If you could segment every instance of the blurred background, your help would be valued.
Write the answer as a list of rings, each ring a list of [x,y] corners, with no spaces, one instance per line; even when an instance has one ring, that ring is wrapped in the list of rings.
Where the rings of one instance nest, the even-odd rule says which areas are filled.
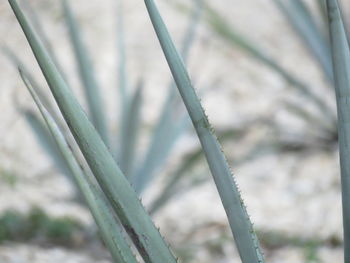
[[[268,262],[342,262],[342,229],[339,168],[336,123],[336,113],[325,16],[321,0],[272,0],[162,1],[157,3],[170,32],[179,48],[188,40],[187,64],[191,77],[213,127],[217,132],[241,191]],[[138,185],[143,202],[181,262],[234,262],[239,260],[222,206],[196,136],[177,93],[167,102],[171,111],[164,137],[151,151],[152,141],[170,89],[171,75],[151,24],[143,1],[89,1],[77,0],[68,2],[80,27],[82,38],[91,58],[103,105],[111,140],[111,148],[116,149],[116,158],[123,164],[122,145],[127,140],[135,141],[135,153],[130,169],[135,175],[148,174],[145,184]],[[14,61],[19,58],[43,89],[48,91],[45,81],[7,1],[0,1],[0,77],[1,81],[0,98],[0,262],[11,263],[38,262],[112,262],[100,239],[92,218],[70,178],[46,138],[38,112],[18,74]],[[30,17],[39,19],[60,65],[70,85],[85,108],[89,108],[71,43],[60,1],[29,0],[31,8],[22,3]],[[131,138],[123,134],[121,86],[126,86],[131,99],[141,81],[143,86],[139,110],[138,135]],[[342,4],[345,18],[350,18],[350,3],[344,0]],[[152,151],[153,160],[146,160]]]

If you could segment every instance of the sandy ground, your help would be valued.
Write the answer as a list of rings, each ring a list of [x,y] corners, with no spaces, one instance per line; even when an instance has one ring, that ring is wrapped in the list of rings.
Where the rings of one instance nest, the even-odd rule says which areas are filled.
[[[303,154],[269,155],[238,166],[232,163],[233,169],[253,222],[258,230],[282,232],[287,236],[326,239],[342,239],[341,209],[338,156],[335,146],[331,152],[309,151]],[[280,99],[285,98],[299,99],[308,108],[308,102],[291,91],[283,80],[264,66],[221,41],[202,23],[190,57],[189,69],[197,84],[197,89],[208,89],[202,101],[213,126],[218,129],[236,127],[248,120],[267,118],[289,124],[287,128],[297,132],[301,138],[309,128],[308,123],[286,118],[286,113],[280,108]],[[0,159],[1,168],[18,175],[17,182],[12,188],[2,179],[0,186],[0,211],[10,208],[26,211],[34,205],[39,205],[54,216],[71,215],[87,223],[92,222],[89,212],[72,201],[72,187],[66,179],[52,169],[52,164],[36,142],[25,121],[15,107],[16,103],[26,107],[34,107],[15,70],[4,56],[0,55],[0,78],[2,82],[0,93],[1,126]],[[235,28],[246,35],[285,67],[324,94],[325,100],[334,109],[334,96],[325,83],[318,67],[273,4],[265,0],[218,0],[214,3]],[[228,234],[227,222],[213,182],[210,180],[202,186],[180,196],[154,218],[168,242],[177,248],[186,240],[195,253],[191,262],[235,262],[236,252],[231,241],[226,241],[222,247],[224,256],[211,251],[208,246],[218,240],[218,232]],[[165,95],[170,73],[160,49],[142,1],[131,0],[124,3],[126,18],[126,38],[128,66],[131,87],[142,77],[146,78],[145,103],[143,110],[145,128],[154,123]],[[91,51],[102,89],[108,112],[112,130],[117,130],[118,100],[116,89],[116,55],[115,11],[113,1],[89,1],[77,0],[72,3],[84,30],[84,36]],[[106,259],[91,259],[88,252],[58,248],[43,248],[28,244],[5,244],[0,246],[0,262],[10,263],[41,262],[110,262]],[[80,85],[78,80],[58,2],[39,0],[33,2],[40,14],[58,55],[77,94],[81,94]],[[20,51],[17,52],[40,78],[40,73],[21,31],[6,1],[0,1],[0,43]],[[306,261],[304,248],[284,247],[266,252],[268,262],[342,262],[341,247],[333,248],[326,244],[317,250],[319,261]],[[186,16],[163,1],[157,1],[176,43],[180,42],[187,23]],[[257,139],[271,136],[268,130],[259,126],[243,140],[224,145],[224,150],[229,154],[240,154],[253,145]],[[194,136],[189,135],[178,144],[174,155],[178,157],[190,147],[199,145]],[[150,189],[144,196],[146,205],[154,190]],[[143,146],[147,141],[146,135],[139,151],[144,151]]]

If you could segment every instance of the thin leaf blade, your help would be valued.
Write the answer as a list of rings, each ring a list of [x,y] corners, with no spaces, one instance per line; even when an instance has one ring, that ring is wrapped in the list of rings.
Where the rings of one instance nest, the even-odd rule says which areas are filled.
[[[326,114],[329,121],[335,126],[336,121],[336,117],[333,112],[333,111],[325,101],[321,97],[320,95],[315,92],[306,84],[290,73],[286,70],[275,60],[269,56],[265,54],[262,50],[246,37],[239,33],[221,17],[219,13],[207,4],[206,8],[208,15],[207,19],[209,23],[216,33],[231,44],[238,47],[245,52],[258,61],[261,62],[285,79],[285,81],[291,85],[291,87],[301,94],[310,99],[322,114]]]
[[[146,212],[136,194],[131,186],[116,164],[108,149],[91,123],[62,77],[57,70],[45,49],[32,30],[17,3],[16,0],[8,0],[25,34],[35,56],[64,117],[84,156],[102,189],[105,193],[123,226],[131,238],[141,255],[147,263],[162,263],[167,262],[172,263],[176,263],[176,260],[149,216]]]
[[[69,30],[69,34],[78,66],[79,70],[80,77],[83,84],[85,93],[89,108],[89,112],[92,122],[106,144],[108,147],[109,143],[108,127],[107,123],[104,108],[104,104],[102,101],[102,97],[100,93],[100,90],[95,77],[95,72],[91,60],[84,44],[81,36],[79,27],[77,22],[69,5],[67,0],[62,0],[66,23]]]
[[[146,7],[168,63],[178,88],[191,118],[204,151],[213,177],[216,184],[231,227],[242,262],[247,263],[260,263],[264,261],[259,247],[258,242],[242,200],[238,189],[224,155],[206,116],[198,98],[193,88],[187,72],[181,59],[173,43],[166,27],[153,0],[145,0]]]
[[[344,262],[349,263],[350,261],[350,180],[350,168],[349,164],[350,154],[350,84],[350,50],[338,2],[337,0],[327,0],[327,8],[329,20],[329,25],[331,40],[333,63],[336,95],[338,116],[338,125],[339,143],[340,159],[341,177],[342,193],[343,215],[344,243]]]
[[[129,178],[133,175],[136,151],[136,149],[140,127],[141,112],[142,102],[142,94],[143,84],[139,83],[137,88],[133,95],[130,103],[128,106],[127,114],[128,118],[123,126],[123,130],[122,134],[123,136],[121,139],[121,146],[120,167],[124,174]]]
[[[305,4],[302,0],[288,0],[290,1],[275,0],[276,5],[280,8],[281,12],[285,15],[292,26],[298,35],[304,42],[309,50],[314,56],[318,61],[324,72],[328,80],[333,81],[333,75],[331,58],[329,45],[325,37],[319,29],[316,24],[310,12]]]
[[[68,145],[64,137],[53,118],[43,105],[29,82],[20,70],[21,76],[34,101],[39,109],[54,140],[58,149],[62,155],[71,173],[74,177],[76,184],[78,188],[85,198],[92,214],[101,232],[104,241],[108,247],[115,262],[128,263],[138,263],[125,239],[120,224],[116,219],[111,212],[111,208],[105,196],[90,172],[86,168],[84,172],[78,162],[75,154],[71,150],[75,150]]]
[[[157,122],[154,128],[152,137],[143,161],[137,172],[133,178],[133,184],[137,192],[141,193],[152,180],[157,170],[167,159],[177,141],[189,126],[190,122],[187,112],[183,114],[184,116],[179,118],[179,120],[174,120],[173,115],[175,114],[177,107],[176,107],[179,103],[179,99],[176,93],[176,85],[173,80],[172,80],[168,87],[167,96],[164,102]],[[194,1],[193,9],[190,16],[190,20],[183,39],[181,49],[181,54],[185,61],[185,64],[189,56],[189,52],[194,42],[196,36],[199,23],[203,9],[202,0]]]

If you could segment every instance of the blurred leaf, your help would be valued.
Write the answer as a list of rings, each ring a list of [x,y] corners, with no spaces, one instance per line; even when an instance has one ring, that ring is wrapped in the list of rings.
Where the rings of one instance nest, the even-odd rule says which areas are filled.
[[[18,176],[13,172],[12,171],[1,168],[0,169],[0,179],[4,182],[13,187],[16,185],[18,178]]]
[[[313,54],[320,64],[324,72],[327,79],[332,82],[333,78],[333,74],[331,58],[330,49],[329,44],[323,33],[319,29],[310,11],[303,1],[304,0],[274,0],[276,4],[280,9],[294,29],[299,37],[303,40],[310,53]]]
[[[162,107],[159,117],[153,132],[152,137],[143,161],[133,179],[133,184],[137,192],[141,193],[152,180],[157,169],[158,168],[165,163],[175,144],[180,137],[186,130],[190,123],[189,117],[187,112],[181,115],[184,115],[175,120],[173,115],[177,114],[177,105],[181,102],[176,92],[176,85],[172,79],[168,87],[167,96]],[[183,39],[181,53],[185,62],[187,61],[190,49],[193,45],[197,31],[198,26],[203,8],[202,7],[202,0],[195,0],[194,3],[193,9],[190,16],[190,21],[184,37]]]
[[[21,1],[29,16],[35,30],[41,40],[48,51],[55,65],[59,71],[66,81],[67,81],[67,79],[64,71],[61,66],[51,43],[48,37],[40,20],[40,18],[33,7],[32,8],[31,1],[29,0],[21,0]]]
[[[319,13],[321,14],[323,25],[326,25],[328,20],[327,13],[326,0],[317,0],[318,10],[319,8]],[[328,37],[328,32],[326,33],[327,35]]]
[[[128,116],[126,116],[129,100],[128,87],[128,83],[126,66],[127,62],[126,58],[125,41],[124,22],[124,18],[122,0],[117,0],[117,10],[116,14],[117,22],[117,36],[118,58],[119,58],[118,65],[118,75],[119,87],[120,107],[121,111],[120,116],[121,116],[120,121],[122,127]],[[120,136],[123,137],[123,135]]]
[[[242,50],[260,62],[264,64],[277,73],[282,77],[294,88],[303,95],[310,99],[317,107],[319,111],[326,115],[331,123],[336,123],[336,118],[332,110],[323,100],[323,99],[308,86],[292,75],[275,61],[270,57],[265,54],[254,42],[250,41],[244,36],[237,33],[233,26],[228,24],[221,15],[207,4],[206,6],[207,16],[207,20],[209,24],[218,35],[230,44],[240,48]]]
[[[81,31],[75,18],[74,17],[67,0],[62,0],[65,17],[66,22],[69,29],[69,33],[74,52],[78,66],[81,80],[83,84],[86,97],[88,103],[89,111],[92,122],[102,138],[106,145],[109,146],[108,126],[106,120],[106,114],[104,110],[104,105],[97,82],[95,78],[95,73],[88,53],[81,37]]]
[[[343,216],[344,240],[344,262],[350,262],[350,181],[350,168],[349,164],[350,154],[350,103],[350,49],[340,9],[337,0],[327,0],[327,7],[329,19],[329,25],[331,40],[333,63],[336,96],[338,113],[338,122],[339,144],[341,176],[342,194]]]
[[[128,117],[122,128],[123,132],[122,133],[124,137],[122,138],[120,143],[121,145],[120,168],[127,177],[131,177],[133,173],[136,152],[136,148],[138,140],[138,137],[140,129],[140,124],[142,101],[142,94],[143,84],[139,83],[137,88],[133,95],[130,103],[128,107],[127,115]]]
[[[7,240],[14,240],[18,239],[19,233],[21,233],[24,229],[25,224],[23,219],[18,212],[14,211],[9,211],[0,217],[0,243],[1,243]]]
[[[185,190],[181,184],[184,179],[189,180],[187,188],[191,189],[196,186],[198,186],[210,178],[206,178],[207,174],[201,174],[200,176],[196,176],[192,172],[195,166],[197,166],[204,161],[204,156],[202,148],[199,147],[187,154],[182,159],[181,164],[169,177],[160,193],[152,202],[149,209],[149,214],[154,214],[159,210],[172,198],[176,195],[178,195]],[[232,140],[241,140],[245,136],[247,131],[256,123],[253,122],[240,128],[234,128],[218,132],[218,138],[221,143],[225,143]],[[260,155],[270,153],[264,149],[264,143],[257,144],[245,154],[241,157],[233,160],[236,166],[256,158]]]
[[[16,69],[21,68],[27,79],[32,83],[35,88],[37,93],[44,105],[48,108],[52,115],[54,111],[52,104],[45,94],[43,92],[33,75],[19,58],[16,54],[14,54],[16,53],[6,46],[2,46],[2,50],[4,53],[12,63]]]
[[[307,123],[311,124],[314,128],[318,127],[317,131],[321,133],[325,133],[331,136],[334,132],[335,132],[336,128],[324,119],[318,117],[304,109],[299,105],[296,104],[291,101],[284,100],[283,102],[283,106],[291,113],[299,117]]]
[[[159,195],[155,198],[150,206],[149,211],[150,214],[154,214],[161,208],[176,194],[178,194],[177,190],[177,186],[180,180],[184,178],[184,176],[188,174],[197,163],[203,158],[203,154],[202,149],[197,149],[192,152],[184,157],[182,162],[180,166],[171,174],[170,179],[166,182],[164,187]]]
[[[45,126],[35,113],[29,110],[22,110],[22,113],[33,131],[34,134],[41,146],[48,154],[51,158],[56,167],[72,181],[72,175],[69,170],[66,163],[61,154],[57,149],[56,145],[54,143],[50,134]]]

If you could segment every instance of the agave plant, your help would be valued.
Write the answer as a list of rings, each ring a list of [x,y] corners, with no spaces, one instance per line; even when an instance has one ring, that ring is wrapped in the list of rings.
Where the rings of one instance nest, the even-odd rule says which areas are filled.
[[[118,65],[119,77],[120,117],[118,134],[112,134],[107,123],[107,113],[104,109],[103,97],[96,79],[94,69],[88,52],[84,44],[82,34],[77,21],[67,1],[62,1],[64,17],[68,30],[84,90],[88,108],[88,115],[104,142],[111,151],[123,172],[139,194],[141,194],[163,167],[178,140],[188,129],[190,122],[188,114],[181,109],[180,101],[175,88],[174,82],[170,81],[168,88],[168,93],[161,110],[158,120],[153,128],[149,145],[143,157],[136,151],[139,134],[141,127],[141,116],[143,81],[140,81],[132,94],[128,83],[128,78],[126,70],[126,59],[124,43],[124,35],[122,5],[120,1],[117,9],[118,25],[117,31],[118,35],[118,46],[119,60]],[[68,167],[69,165],[55,145],[45,125],[37,114],[31,110],[19,108],[28,122],[40,144],[52,159],[56,167],[75,184],[74,176]],[[9,47],[2,47],[5,53],[15,66],[21,68],[28,81],[35,87],[44,105],[55,118],[63,131],[69,136],[67,129],[51,102],[34,77],[18,56]],[[55,65],[66,81],[67,77],[47,36],[38,15],[28,0],[23,0],[23,5],[28,13],[36,32],[47,49]],[[193,11],[190,17],[189,26],[184,36],[181,53],[185,61],[194,40],[201,13],[201,2],[197,1],[193,7]],[[153,202],[152,209],[155,213],[176,191],[169,191],[178,187],[179,183],[188,170],[180,167],[173,175],[174,179],[170,180],[165,186],[163,191]],[[193,158],[193,162],[185,164],[187,167],[195,165],[199,158]],[[195,177],[189,185],[195,185],[198,181]],[[163,192],[167,189],[166,199]],[[116,141],[122,142],[117,145]]]
[[[90,119],[119,164],[121,169],[126,175],[139,195],[143,193],[159,173],[166,163],[169,156],[177,142],[190,126],[190,120],[188,114],[184,111],[180,98],[176,93],[175,81],[170,81],[167,94],[160,112],[159,118],[152,130],[149,145],[145,153],[141,155],[136,151],[138,138],[142,124],[141,119],[141,110],[143,98],[142,92],[145,81],[140,81],[132,94],[128,85],[129,81],[126,70],[127,59],[125,54],[123,17],[121,1],[119,2],[117,10],[118,25],[117,29],[119,58],[118,65],[118,89],[120,100],[120,112],[119,127],[117,135],[109,130],[110,125],[105,120],[108,114],[103,107],[103,94],[100,94],[100,88],[95,77],[95,72],[88,52],[84,44],[82,34],[77,21],[68,3],[64,1],[63,6],[64,18],[68,29],[69,35],[79,71],[79,75],[83,86],[88,107],[87,111]],[[164,186],[155,198],[151,202],[149,212],[154,213],[160,209],[175,195],[201,184],[206,181],[206,174],[191,175],[193,169],[203,163],[204,157],[202,149],[198,147],[187,153],[179,167],[172,171],[170,176],[166,176]],[[68,168],[68,164],[57,149],[47,129],[39,116],[29,109],[24,109],[18,106],[42,148],[47,152],[60,172],[67,176],[70,181],[76,186],[74,177]],[[195,38],[204,3],[200,0],[195,0],[191,12],[188,27],[184,35],[180,52],[185,63]],[[22,0],[23,6],[27,11],[36,32],[47,49],[57,68],[67,81],[66,75],[48,38],[38,15],[28,0]],[[36,89],[42,99],[44,105],[57,120],[61,119],[51,102],[32,74],[17,55],[8,47],[3,46],[3,51],[14,65],[21,68],[28,80]],[[252,120],[238,127],[218,131],[218,135],[221,141],[244,137],[245,131],[263,120]],[[235,163],[242,163],[256,156],[260,144],[249,151],[239,160],[235,159]],[[66,127],[63,122],[59,123],[61,129],[66,130],[66,134],[70,137]],[[76,200],[81,201],[78,190]],[[118,145],[116,141],[122,142]]]
[[[239,31],[231,24],[217,11],[207,2],[205,6],[206,12],[206,20],[212,31],[229,45],[235,48],[238,48],[257,61],[271,70],[284,79],[290,88],[294,89],[295,93],[298,94],[307,100],[314,110],[299,105],[299,100],[284,99],[282,102],[282,107],[307,125],[307,131],[314,131],[310,133],[303,133],[296,130],[287,132],[277,124],[268,124],[273,128],[273,132],[276,133],[276,138],[272,140],[267,139],[266,146],[273,146],[280,150],[303,150],[313,148],[330,151],[334,149],[334,146],[337,142],[337,121],[336,114],[332,106],[333,101],[330,101],[327,96],[322,95],[325,91],[320,90],[320,87],[312,87],[312,82],[306,82],[302,80],[279,63],[280,62],[267,54],[269,53],[248,38],[250,37]],[[272,0],[273,4],[277,6],[281,13],[294,31],[310,54],[318,64],[321,71],[330,88],[334,88],[333,81],[333,72],[330,45],[329,34],[327,28],[327,15],[325,1],[321,0],[315,1],[317,5],[318,9],[313,12],[304,0]]]
[[[71,133],[76,141],[77,145],[66,134],[65,139],[70,143],[68,148],[59,137],[58,126],[53,125],[54,121],[41,102],[41,99],[34,90],[35,88],[22,71],[22,76],[38,105],[58,145],[62,153],[72,148],[72,154],[64,154],[66,161],[75,160],[69,166],[79,187],[82,191],[97,222],[99,217],[107,216],[100,209],[106,211],[108,205],[112,207],[123,227],[146,262],[175,262],[175,259],[147,214],[144,210],[135,192],[113,158],[102,137],[98,134],[80,106],[54,62],[31,28],[16,1],[9,1],[24,32],[60,109]],[[176,83],[184,100],[201,142],[229,219],[233,234],[237,242],[239,252],[244,262],[262,262],[262,257],[257,240],[236,185],[233,180],[229,167],[213,132],[190,82],[182,61],[175,48],[164,24],[153,1],[145,1],[147,8],[174,77]],[[105,224],[101,229],[107,244],[112,240],[117,243],[116,238],[109,236],[108,228]],[[125,258],[123,254],[125,249],[116,244],[114,259]],[[97,199],[96,196],[101,194],[102,189],[109,203],[104,202],[103,198]],[[83,161],[77,149],[78,146],[89,167],[83,165]],[[96,178],[98,185],[90,175],[90,169]],[[96,204],[96,200],[102,200],[100,204]],[[101,222],[110,222],[110,218]],[[87,198],[93,195],[96,198]],[[133,257],[128,252],[128,257]]]
[[[75,180],[78,187],[83,194],[115,262],[138,262],[129,245],[134,246],[145,262],[177,262],[176,258],[158,231],[139,199],[126,174],[121,170],[107,146],[108,138],[94,128],[93,120],[88,118],[50,54],[34,32],[28,21],[15,0],[8,0],[25,35],[46,80],[52,94],[59,107],[65,123],[47,109],[45,97],[41,96],[40,89],[32,81],[25,70],[20,69],[22,78],[42,114],[56,144]],[[145,4],[154,28],[178,89],[199,139],[213,178],[227,215],[229,224],[240,256],[243,263],[263,263],[264,259],[238,188],[214,131],[207,118],[189,77],[188,73],[153,0],[144,0]],[[338,109],[338,124],[341,164],[344,222],[344,246],[345,263],[350,263],[349,231],[350,213],[348,202],[350,179],[348,163],[350,137],[348,113],[348,95],[350,91],[350,51],[337,0],[327,0],[327,6],[332,47],[333,66]],[[129,235],[132,245],[124,238],[123,230]],[[137,102],[140,93],[136,92],[135,99]],[[124,114],[132,111],[126,108]],[[127,120],[124,115],[123,120]]]

